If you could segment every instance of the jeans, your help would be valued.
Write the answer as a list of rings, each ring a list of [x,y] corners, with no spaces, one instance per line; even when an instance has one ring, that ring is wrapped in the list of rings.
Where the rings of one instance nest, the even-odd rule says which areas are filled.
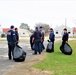
[[[41,46],[42,50],[41,48],[42,52],[45,48],[43,42],[41,42]]]
[[[34,54],[37,54],[38,51],[40,55],[41,53],[41,41],[40,43],[39,39],[36,39],[34,43],[35,45]]]

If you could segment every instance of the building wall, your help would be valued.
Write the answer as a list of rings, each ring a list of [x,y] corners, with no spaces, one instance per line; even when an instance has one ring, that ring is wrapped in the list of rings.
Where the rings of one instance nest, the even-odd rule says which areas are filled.
[[[2,33],[2,28],[0,24],[0,37]]]
[[[72,35],[75,36],[76,36],[76,32]]]
[[[65,28],[67,28],[67,32],[69,33],[69,36],[73,36],[73,32],[72,28],[66,26],[66,27],[63,25],[62,26],[56,27],[54,30],[55,36],[58,36],[56,37],[64,35],[63,34],[63,29]]]
[[[21,28],[18,29],[19,35],[20,36],[30,36],[31,32],[25,29],[19,29]]]

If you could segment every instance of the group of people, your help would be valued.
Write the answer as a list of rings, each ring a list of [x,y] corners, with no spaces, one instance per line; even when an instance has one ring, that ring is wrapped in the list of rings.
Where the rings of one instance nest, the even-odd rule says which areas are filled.
[[[8,57],[10,61],[12,58],[14,48],[17,43],[18,45],[19,40],[18,29],[19,28],[15,28],[12,24],[10,27],[10,29],[7,33],[7,37],[8,45]]]
[[[45,49],[43,42],[44,42],[44,33],[42,32],[43,28],[44,27],[40,27],[38,30],[38,27],[36,27],[34,32],[33,33],[30,38],[31,49],[34,50],[34,54],[37,54],[38,51],[40,55],[43,50],[44,49]],[[68,36],[69,36],[66,28],[63,29],[62,43],[61,47],[64,48],[65,43],[68,43]],[[53,28],[50,28],[49,40],[52,42],[52,48],[51,52],[54,52],[54,46],[55,36]]]
[[[34,50],[34,54],[36,55],[38,51],[39,54],[41,54],[41,53],[45,48],[44,43],[43,45],[44,41],[44,36],[43,27],[41,25],[40,27],[36,27],[34,32],[33,33],[30,37],[30,41],[31,49]],[[50,31],[49,38],[52,43],[52,51],[50,52],[54,52],[54,47],[55,35],[53,29],[54,28],[50,28]]]
[[[37,53],[41,54],[41,53],[45,48],[43,42],[44,44],[44,36],[43,27],[41,26],[40,28],[36,27],[34,32],[33,33],[30,38],[31,49],[34,50],[34,53],[32,54],[36,55]]]
[[[31,49],[34,50],[34,53],[32,54],[36,55],[37,53],[41,54],[41,52],[45,49],[44,42],[44,33],[43,28],[41,25],[40,27],[36,27],[34,32],[33,33],[30,37],[30,39]],[[13,52],[16,44],[18,44],[19,40],[18,28],[16,28],[12,25],[11,24],[10,29],[7,33],[8,49],[8,56],[10,61],[12,58]],[[52,51],[50,52],[54,52],[54,46],[55,36],[53,28],[50,28],[49,40],[52,42]],[[64,33],[62,37],[62,45],[60,45],[64,48],[65,43],[69,42],[68,41],[68,36],[67,29],[65,28],[63,29]]]

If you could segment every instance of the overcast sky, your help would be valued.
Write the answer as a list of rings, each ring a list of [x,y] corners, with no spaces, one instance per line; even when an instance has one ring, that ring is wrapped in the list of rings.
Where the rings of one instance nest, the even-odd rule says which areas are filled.
[[[26,23],[32,28],[34,28],[35,24],[40,22],[49,24],[51,28],[52,26],[54,29],[54,27],[62,25],[62,24],[65,25],[65,17],[67,20],[67,26],[72,27],[76,27],[76,1],[72,0],[41,0],[43,1],[39,0],[24,0],[26,1],[22,0],[10,0],[12,1],[8,0],[0,0],[0,23],[2,27],[7,28],[5,27],[10,27],[10,25],[15,25],[15,27],[19,27],[22,22]]]

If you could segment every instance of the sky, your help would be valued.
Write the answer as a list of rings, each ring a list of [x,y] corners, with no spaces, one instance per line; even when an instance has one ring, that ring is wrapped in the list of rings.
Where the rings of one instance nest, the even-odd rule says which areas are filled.
[[[76,27],[76,1],[74,0],[0,0],[0,24],[2,27],[3,28],[7,28],[11,26],[9,25],[15,25],[15,27],[19,27],[21,23],[27,23],[30,27],[31,29],[35,29],[34,28],[37,22],[38,23],[45,23],[51,25],[49,26],[54,28],[58,26],[65,25],[65,19],[66,21],[66,25],[72,28],[72,27]]]

